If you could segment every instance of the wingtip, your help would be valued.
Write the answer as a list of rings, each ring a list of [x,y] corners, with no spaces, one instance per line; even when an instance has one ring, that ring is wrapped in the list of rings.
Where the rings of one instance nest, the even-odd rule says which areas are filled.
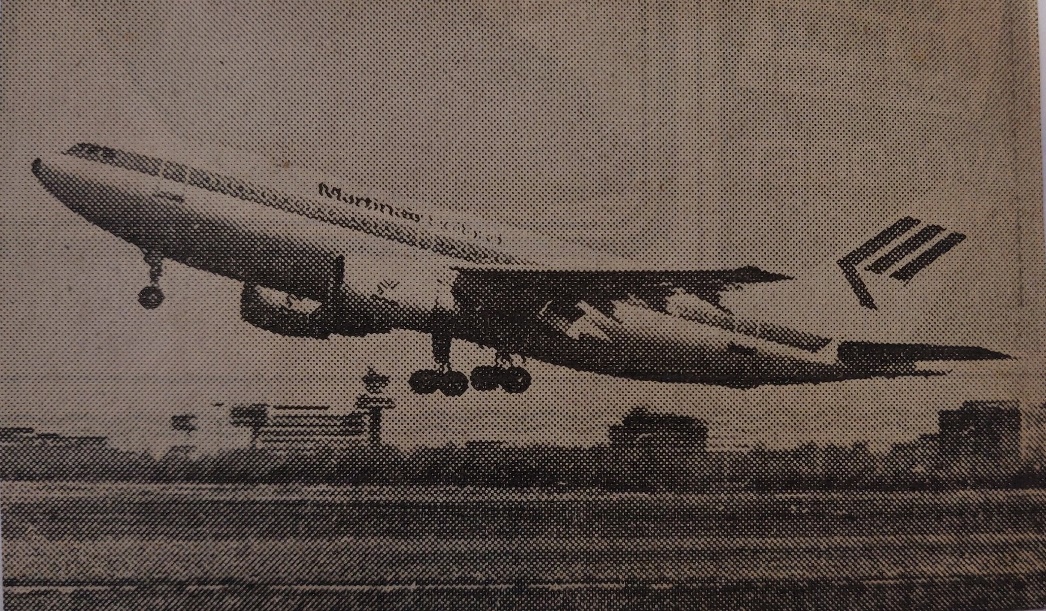
[[[979,347],[969,348],[970,351],[965,359],[956,359],[959,360],[1015,360],[1014,356],[1004,353]]]
[[[744,282],[774,282],[794,279],[794,277],[774,272],[767,271],[755,266],[747,266],[736,270],[740,275],[745,277]]]
[[[791,276],[783,274],[771,272],[766,272],[769,282],[774,282],[783,281],[794,280],[795,278]]]

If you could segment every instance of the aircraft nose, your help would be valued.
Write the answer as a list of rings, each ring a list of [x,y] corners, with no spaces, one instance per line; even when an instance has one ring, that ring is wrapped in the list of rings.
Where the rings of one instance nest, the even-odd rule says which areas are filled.
[[[83,184],[75,175],[75,168],[69,166],[68,160],[59,155],[50,156],[44,155],[33,160],[31,164],[32,174],[41,185],[64,205],[82,214],[79,204],[76,199],[81,192]]]

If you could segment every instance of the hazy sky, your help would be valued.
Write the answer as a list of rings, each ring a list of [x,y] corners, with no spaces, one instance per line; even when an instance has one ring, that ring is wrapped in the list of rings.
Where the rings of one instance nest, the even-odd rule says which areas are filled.
[[[4,296],[2,425],[28,425],[52,432],[109,435],[118,446],[155,448],[169,442],[169,415],[189,412],[215,424],[225,416],[210,404],[261,401],[351,406],[368,364],[393,375],[399,407],[385,419],[387,440],[405,445],[476,439],[591,444],[605,439],[606,427],[638,402],[710,419],[713,431],[773,446],[868,439],[879,446],[934,429],[937,411],[973,397],[1042,401],[1042,272],[1041,216],[1019,212],[1022,174],[1015,171],[1013,130],[1028,127],[1015,112],[1003,45],[1007,25],[995,3],[869,3],[863,10],[755,3],[715,14],[610,2],[485,3],[420,8],[420,3],[338,3],[306,9],[256,2],[118,3],[95,9],[55,1],[4,4],[1,286]],[[239,321],[237,283],[169,263],[162,283],[168,299],[158,311],[145,312],[134,299],[148,275],[137,249],[86,223],[47,194],[28,171],[32,158],[86,139],[191,148],[204,160],[218,146],[245,151],[264,165],[307,168],[403,198],[427,201],[674,268],[751,264],[797,276],[797,281],[747,290],[733,298],[737,309],[817,331],[874,340],[973,343],[1026,357],[1017,362],[958,367],[951,376],[741,391],[701,386],[630,382],[530,362],[535,384],[524,396],[471,392],[458,399],[409,395],[405,377],[430,363],[429,338],[406,332],[322,342],[276,337]],[[858,308],[834,260],[905,213],[970,234],[966,244],[904,289],[882,282],[883,310],[873,313]],[[464,371],[491,358],[485,351],[456,343],[453,362]]]

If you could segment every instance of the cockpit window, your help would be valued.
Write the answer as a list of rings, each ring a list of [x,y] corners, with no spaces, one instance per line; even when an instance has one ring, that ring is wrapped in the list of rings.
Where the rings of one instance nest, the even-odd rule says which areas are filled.
[[[100,152],[102,148],[100,146],[88,143],[79,143],[69,149],[66,153],[76,156],[87,158],[97,156]]]
[[[155,176],[159,176],[159,171],[162,164],[162,160],[88,143],[80,143],[68,149],[67,154],[87,159],[99,161],[114,166]]]

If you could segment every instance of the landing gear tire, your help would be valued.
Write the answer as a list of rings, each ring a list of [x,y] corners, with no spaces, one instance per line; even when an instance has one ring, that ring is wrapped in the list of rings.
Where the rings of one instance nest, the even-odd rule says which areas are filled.
[[[440,383],[441,373],[434,370],[420,370],[413,373],[409,378],[408,383],[412,391],[416,394],[431,394],[440,388]]]
[[[143,258],[149,266],[149,272],[150,284],[143,288],[138,295],[138,302],[144,308],[150,310],[155,309],[163,303],[164,299],[164,295],[159,286],[159,281],[162,275],[163,269],[163,260],[162,255],[154,251],[149,251],[143,250]]]
[[[469,378],[462,373],[452,369],[450,363],[452,336],[449,330],[449,313],[434,313],[432,324],[432,350],[433,358],[438,368],[434,370],[420,370],[411,375],[408,382],[413,392],[417,394],[430,394],[438,389],[446,396],[455,397],[464,394],[469,386]]]
[[[465,393],[469,386],[469,380],[462,372],[456,371],[448,371],[441,376],[439,389],[446,396],[459,396]]]
[[[420,370],[413,373],[410,377],[408,383],[412,391],[416,394],[430,394],[439,389],[446,396],[459,396],[465,393],[469,386],[469,380],[463,373],[456,371]]]
[[[494,366],[478,366],[473,369],[470,378],[471,384],[474,389],[478,391],[491,391],[497,389],[501,382],[502,368]]]
[[[501,372],[501,386],[507,393],[516,394],[526,391],[531,386],[532,378],[527,370],[521,367],[510,367]]]
[[[160,306],[164,300],[164,294],[158,286],[150,285],[143,288],[138,295],[138,302],[143,308],[151,310]]]

